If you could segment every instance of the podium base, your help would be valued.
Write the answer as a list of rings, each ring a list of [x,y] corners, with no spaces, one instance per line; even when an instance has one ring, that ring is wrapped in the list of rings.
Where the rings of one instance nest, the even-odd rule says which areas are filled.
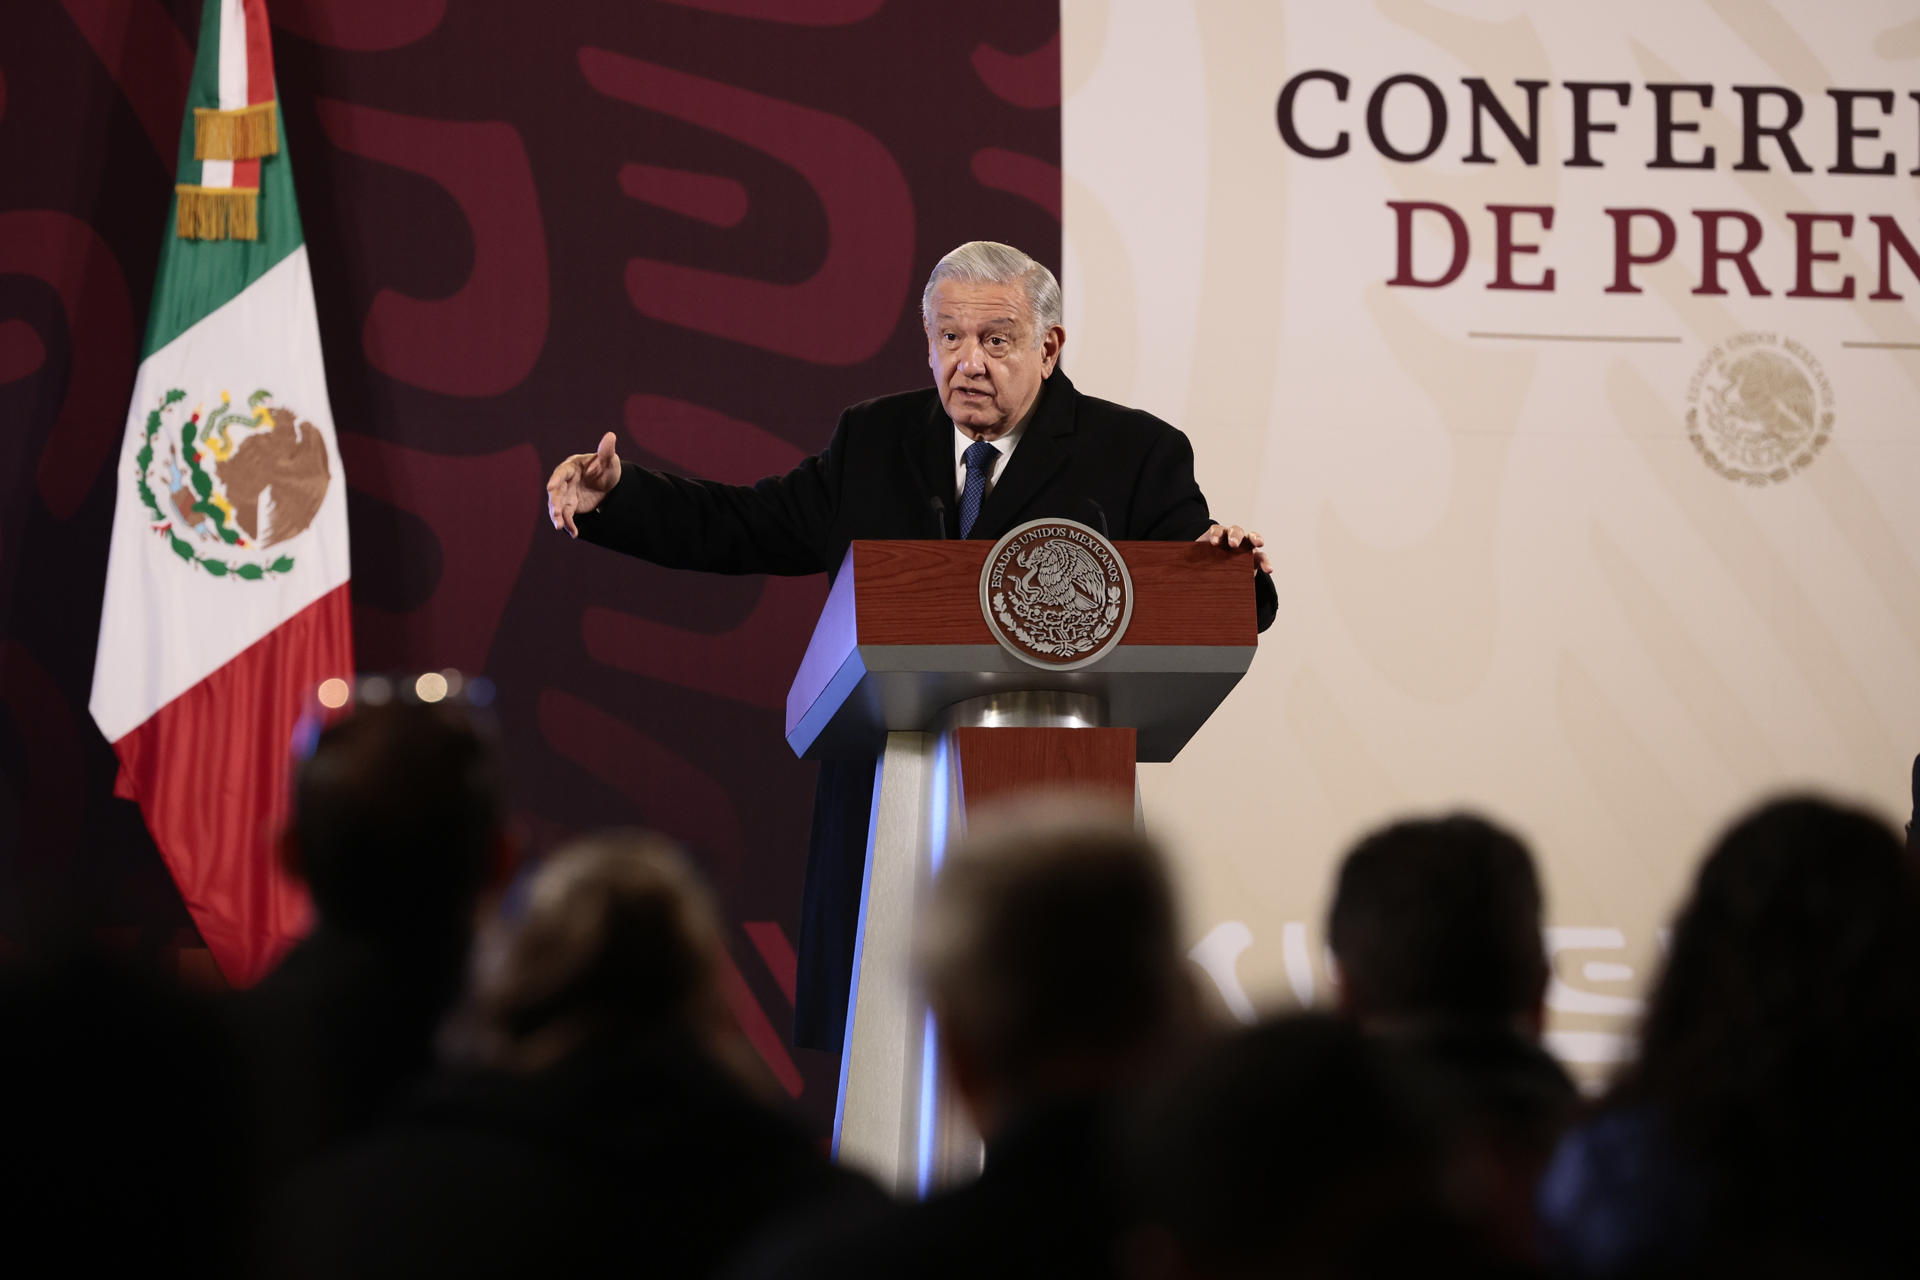
[[[851,992],[834,1127],[834,1158],[866,1173],[898,1197],[919,1196],[978,1174],[983,1148],[958,1105],[940,1064],[934,1023],[911,972],[912,933],[918,906],[949,841],[960,831],[958,774],[950,734],[891,732],[876,773]]]
[[[834,1125],[834,1158],[868,1174],[898,1196],[925,1196],[978,1175],[985,1148],[955,1096],[940,1057],[936,1028],[911,971],[913,935],[919,905],[949,846],[964,830],[966,804],[1024,791],[1067,786],[1107,788],[1137,806],[1134,771],[1137,743],[1133,729],[1100,728],[1104,707],[1086,695],[1049,692],[978,697],[949,708],[938,733],[891,732],[876,773],[850,999]]]

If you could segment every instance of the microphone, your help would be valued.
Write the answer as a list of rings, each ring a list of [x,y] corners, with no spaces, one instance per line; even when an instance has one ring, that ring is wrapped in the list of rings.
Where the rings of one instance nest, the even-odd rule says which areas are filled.
[[[930,497],[930,506],[934,517],[938,540],[950,540],[948,516],[948,504],[942,497],[936,494]]]
[[[1104,510],[1100,504],[1089,496],[1083,500],[1083,505],[1092,513],[1094,526],[1103,537],[1110,541],[1112,540]]]

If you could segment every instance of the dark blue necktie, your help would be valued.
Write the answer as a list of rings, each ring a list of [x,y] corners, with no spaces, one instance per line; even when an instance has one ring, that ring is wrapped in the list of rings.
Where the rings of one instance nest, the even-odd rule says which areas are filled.
[[[961,539],[967,538],[980,513],[987,489],[989,474],[998,452],[990,442],[977,441],[968,446],[961,456],[967,471],[959,502],[959,531]]]

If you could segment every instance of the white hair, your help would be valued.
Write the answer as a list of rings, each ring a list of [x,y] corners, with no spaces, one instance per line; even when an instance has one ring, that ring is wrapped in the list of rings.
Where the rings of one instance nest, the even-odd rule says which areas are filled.
[[[1022,285],[1035,323],[1034,345],[1041,345],[1049,328],[1062,324],[1061,288],[1051,270],[1017,248],[999,242],[972,241],[953,249],[936,264],[923,291],[922,306],[923,326],[931,328],[933,294],[940,283],[949,280],[972,284]]]

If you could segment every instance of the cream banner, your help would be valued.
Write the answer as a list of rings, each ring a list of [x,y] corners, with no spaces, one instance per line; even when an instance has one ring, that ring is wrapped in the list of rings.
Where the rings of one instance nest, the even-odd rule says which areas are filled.
[[[1591,1080],[1623,1054],[1669,918],[1702,851],[1736,810],[1777,789],[1815,786],[1906,819],[1908,769],[1920,741],[1920,425],[1920,23],[1911,2],[1710,0],[1611,3],[1067,0],[1063,5],[1066,363],[1084,390],[1152,410],[1190,433],[1214,511],[1266,533],[1283,605],[1247,682],[1177,763],[1144,770],[1147,812],[1183,848],[1195,953],[1233,1013],[1327,1000],[1322,922],[1332,868],[1358,834],[1394,815],[1472,806],[1508,823],[1534,844],[1547,880],[1556,976],[1550,996],[1555,1046]]]

